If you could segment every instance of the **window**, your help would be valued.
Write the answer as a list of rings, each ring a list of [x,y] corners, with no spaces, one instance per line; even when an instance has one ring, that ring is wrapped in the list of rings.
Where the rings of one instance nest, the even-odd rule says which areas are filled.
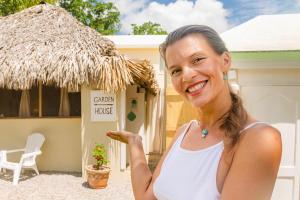
[[[0,89],[0,117],[56,117],[61,116],[65,117],[72,116],[81,116],[81,92],[75,92],[69,93],[65,89],[64,98],[61,97],[63,89],[52,86],[42,86],[36,86],[27,91],[17,90]],[[59,112],[61,108],[63,110],[63,114]],[[62,103],[64,107],[60,107]]]
[[[58,116],[59,112],[60,100],[60,88],[55,87],[51,86],[42,86],[42,116]]]
[[[11,90],[4,89],[0,89],[0,117],[14,117],[18,116],[19,107],[21,95],[21,91]]]
[[[70,109],[71,107],[70,112],[70,116],[81,116],[81,93],[79,92],[71,92],[73,93],[68,93],[69,95]]]

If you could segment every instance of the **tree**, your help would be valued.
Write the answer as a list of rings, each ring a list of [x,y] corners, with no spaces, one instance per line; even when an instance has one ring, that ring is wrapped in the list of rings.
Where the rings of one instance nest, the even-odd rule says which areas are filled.
[[[96,0],[60,0],[60,6],[64,8],[68,11],[75,17],[84,24],[93,28],[99,32],[104,35],[114,34],[120,30],[120,13],[113,3],[109,2],[107,3]]]
[[[133,34],[136,35],[163,35],[168,33],[164,30],[163,29],[160,24],[151,22],[152,21],[149,21],[142,24],[143,25],[131,24],[133,30]]]
[[[96,30],[104,35],[114,34],[120,30],[120,13],[113,3],[110,2],[106,3],[99,0],[46,0],[43,1],[52,4],[58,3],[62,7],[72,14],[78,20],[84,24]],[[15,13],[32,6],[39,4],[43,0],[0,0],[0,16],[4,16]]]
[[[10,14],[13,14],[22,10],[38,4],[41,3],[42,1],[43,0],[0,0],[0,16],[6,16]],[[45,0],[43,2],[47,2],[48,3],[53,4],[57,2],[57,0]]]

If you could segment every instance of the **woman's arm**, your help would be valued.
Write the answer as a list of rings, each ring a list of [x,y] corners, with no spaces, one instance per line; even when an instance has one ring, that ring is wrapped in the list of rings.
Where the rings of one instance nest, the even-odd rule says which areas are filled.
[[[154,200],[156,199],[153,193],[149,188],[151,184],[152,180],[152,174],[147,164],[142,144],[141,137],[136,137],[136,138],[130,141],[129,144],[129,148],[131,167],[131,179],[133,191],[136,200]]]
[[[156,199],[153,194],[151,196],[151,193],[147,192],[150,184],[152,180],[152,175],[147,163],[143,149],[141,137],[138,135],[130,132],[124,131],[109,131],[111,132],[107,132],[107,136],[115,140],[121,141],[122,142],[128,144],[129,148],[130,159],[131,165],[131,179],[133,191],[136,200],[154,200]],[[146,193],[148,197],[146,199]]]
[[[221,200],[270,200],[280,164],[282,150],[281,137],[277,129],[269,126],[259,126],[259,127],[248,129],[241,137],[235,152],[231,167],[227,177],[226,177],[221,194]]]
[[[138,135],[130,132],[124,131],[111,131],[106,134],[111,138],[128,144],[129,148],[130,159],[131,165],[131,179],[133,191],[136,200],[156,200],[156,199],[153,193],[153,184],[158,175],[159,175],[162,163],[174,142],[185,127],[183,126],[177,130],[172,142],[161,158],[153,174],[153,176],[147,164],[142,144],[141,137]]]

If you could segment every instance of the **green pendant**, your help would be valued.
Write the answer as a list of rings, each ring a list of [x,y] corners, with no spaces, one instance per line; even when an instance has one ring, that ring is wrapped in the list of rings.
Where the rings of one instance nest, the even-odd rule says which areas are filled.
[[[208,130],[207,129],[203,129],[201,132],[202,138],[206,138],[206,137],[208,134]]]

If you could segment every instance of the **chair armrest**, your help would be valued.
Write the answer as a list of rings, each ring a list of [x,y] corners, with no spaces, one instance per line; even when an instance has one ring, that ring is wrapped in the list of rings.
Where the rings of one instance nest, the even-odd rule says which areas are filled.
[[[37,152],[28,153],[24,153],[21,158],[22,159],[24,159],[32,156],[39,155],[43,152],[40,151],[35,151]]]
[[[24,153],[21,157],[19,164],[21,164],[22,165],[24,161],[24,159],[29,158],[33,156],[39,155],[43,152],[39,151],[35,151],[37,152],[28,153]]]
[[[6,153],[14,153],[22,151],[25,151],[25,149],[15,149],[13,150],[6,150]]]
[[[3,162],[7,161],[7,155],[5,150],[1,150],[0,153],[0,164]]]
[[[0,163],[8,161],[7,160],[7,154],[10,153],[14,153],[22,151],[25,151],[25,149],[16,149],[14,150],[0,150]]]

